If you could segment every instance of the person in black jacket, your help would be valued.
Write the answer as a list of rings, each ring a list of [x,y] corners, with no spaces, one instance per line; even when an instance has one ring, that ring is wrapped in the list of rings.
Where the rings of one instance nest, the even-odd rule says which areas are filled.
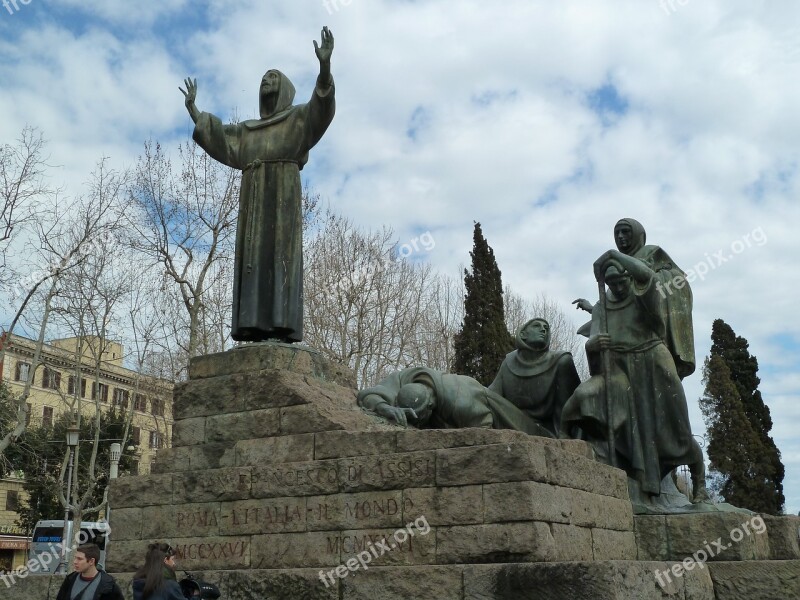
[[[149,544],[144,565],[135,574],[132,584],[134,600],[186,600],[175,575],[175,551],[169,544],[161,543]]]
[[[121,590],[113,578],[102,570],[98,570],[97,566],[101,553],[99,547],[94,544],[88,544],[77,547],[73,561],[74,572],[67,576],[58,593],[56,600],[124,600],[124,596]]]

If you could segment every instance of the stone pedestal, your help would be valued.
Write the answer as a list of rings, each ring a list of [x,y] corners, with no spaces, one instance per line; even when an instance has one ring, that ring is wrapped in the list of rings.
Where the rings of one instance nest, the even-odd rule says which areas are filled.
[[[111,488],[112,544],[108,565],[110,572],[130,572],[140,565],[148,541],[166,540],[179,550],[179,568],[200,572],[220,586],[225,600],[264,599],[468,599],[573,598],[578,599],[735,598],[744,585],[728,561],[686,571],[660,586],[655,576],[696,551],[699,531],[715,537],[731,523],[705,515],[678,517],[633,517],[625,473],[594,461],[584,442],[552,440],[501,430],[406,430],[388,425],[356,407],[352,374],[329,363],[315,352],[281,344],[259,344],[192,360],[189,381],[176,386],[173,448],[161,452],[150,476],[117,479]],[[800,565],[795,536],[783,521],[774,522],[775,546],[764,538],[717,557],[759,571],[775,598],[799,596]]]

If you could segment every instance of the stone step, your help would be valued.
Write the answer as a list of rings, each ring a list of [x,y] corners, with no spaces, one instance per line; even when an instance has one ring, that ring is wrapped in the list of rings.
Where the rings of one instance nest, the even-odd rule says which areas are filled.
[[[187,443],[200,443],[194,440],[193,430],[208,417],[221,417],[209,420],[210,426],[220,425],[210,432],[219,435],[226,426],[241,427],[248,425],[240,419],[253,416],[258,418],[260,424],[268,430],[278,427],[280,413],[286,413],[287,427],[300,425],[304,414],[302,407],[315,406],[321,414],[341,419],[340,428],[369,430],[390,428],[376,417],[365,413],[356,404],[356,389],[295,372],[268,369],[250,373],[240,373],[204,379],[192,380],[176,384],[173,394],[173,415],[177,425],[188,418],[189,423],[178,427],[178,434],[175,440],[176,445]],[[272,434],[266,431],[259,437],[265,437]],[[231,421],[220,420],[227,416]],[[332,428],[323,426],[320,430]]]
[[[188,372],[190,381],[246,373],[251,373],[266,370],[280,370],[310,376],[318,380],[332,382],[347,388],[355,389],[356,385],[355,375],[347,366],[331,361],[315,349],[299,344],[288,344],[272,342],[242,344],[225,352],[194,357],[190,359]]]
[[[789,560],[800,559],[799,535],[800,531],[800,517],[794,516],[777,517],[725,512],[675,515],[635,515],[634,520],[640,560],[681,560],[694,555],[712,561]]]
[[[655,576],[668,571],[677,563],[624,561],[513,563],[494,565],[397,566],[379,567],[367,563],[365,568],[356,560],[353,571],[342,565],[340,571],[344,576],[314,568],[296,569],[208,570],[194,573],[200,578],[218,585],[223,600],[373,600],[377,598],[384,600],[779,600],[800,598],[800,561],[769,561],[717,562],[671,577],[663,588]],[[16,581],[7,588],[0,582],[3,600],[27,600],[47,597],[48,586],[53,598],[63,580],[63,576],[45,577],[29,576]],[[131,586],[132,573],[112,572],[128,600],[132,600]]]
[[[171,517],[166,515],[144,526],[143,540],[124,540],[114,537],[114,551],[108,562],[108,569],[121,571],[135,569],[141,561],[142,549],[150,538],[167,539],[176,548],[181,568],[190,570],[223,569],[303,568],[310,567],[331,569],[365,552],[373,552],[373,566],[429,565],[611,560],[636,560],[635,538],[632,532],[608,530],[598,527],[582,527],[533,521],[434,527],[426,524],[426,519],[407,519],[404,515],[410,511],[387,500],[365,499],[362,504],[353,503],[353,512],[345,516],[348,522],[332,523],[307,523],[303,506],[293,506],[290,513],[277,510],[269,515],[269,507],[258,507],[269,520],[256,523],[253,510],[242,507],[238,522],[224,513],[220,519],[203,514],[200,523],[195,521],[183,528],[183,533],[175,533],[175,527],[167,527]],[[309,508],[309,518],[318,518],[320,506]],[[243,534],[254,529],[260,531],[283,531],[279,533]],[[332,525],[338,526],[337,530],[321,530]],[[151,535],[154,529],[159,529],[160,537]],[[373,511],[368,516],[358,511]],[[320,530],[305,530],[316,526]]]
[[[422,547],[432,543],[436,551],[413,561],[437,563],[537,560],[568,560],[635,559],[637,555],[630,501],[541,482],[527,481],[446,487],[428,487],[308,496],[232,500],[247,495],[246,476],[236,480],[236,471],[226,473],[227,500],[187,504],[170,501],[168,476],[152,476],[146,488],[116,486],[112,500],[111,528],[116,550],[111,569],[126,570],[123,547],[131,550],[130,560],[138,560],[136,553],[145,541],[166,538],[189,547],[206,547],[211,541],[248,551],[243,568],[260,568],[265,561],[272,566],[278,559],[268,553],[279,552],[279,556],[292,556],[285,548],[303,549],[295,564],[281,563],[286,567],[339,564],[341,556],[331,551],[333,540],[342,540],[341,552],[347,552],[345,538],[373,536],[376,530],[397,530],[415,524],[415,529],[429,529]],[[224,564],[204,562],[204,556],[182,556],[186,568],[224,568]],[[209,494],[219,485],[212,480],[204,488]]]

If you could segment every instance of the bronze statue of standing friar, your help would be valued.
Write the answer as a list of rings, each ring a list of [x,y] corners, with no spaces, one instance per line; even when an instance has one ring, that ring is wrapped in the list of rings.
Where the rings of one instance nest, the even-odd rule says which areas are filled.
[[[564,406],[561,425],[562,434],[576,431],[593,446],[600,460],[626,470],[629,478],[629,491],[635,513],[656,514],[720,511],[744,511],[726,503],[711,504],[705,484],[705,470],[702,451],[691,432],[687,402],[681,380],[693,372],[695,365],[692,323],[692,292],[683,272],[662,248],[645,245],[645,230],[637,220],[627,218],[617,222],[614,233],[617,249],[605,252],[594,262],[594,273],[599,285],[600,299],[595,305],[584,299],[575,300],[578,307],[591,313],[593,320],[578,331],[590,338],[585,345],[592,377],[580,384]],[[693,502],[677,491],[671,472],[680,465],[689,465],[693,486]]]
[[[313,43],[320,68],[310,102],[293,106],[295,89],[290,80],[278,70],[270,70],[262,77],[259,94],[260,118],[226,125],[216,116],[198,110],[195,104],[197,89],[196,80],[185,79],[186,90],[179,88],[185,97],[185,104],[195,124],[193,139],[214,159],[226,165],[243,171],[235,250],[232,329],[231,336],[236,341],[259,341],[274,339],[290,343],[303,340],[303,320],[302,196],[300,171],[307,162],[309,150],[316,145],[331,123],[335,112],[334,83],[329,66],[335,39],[326,26],[321,33],[321,44]]]

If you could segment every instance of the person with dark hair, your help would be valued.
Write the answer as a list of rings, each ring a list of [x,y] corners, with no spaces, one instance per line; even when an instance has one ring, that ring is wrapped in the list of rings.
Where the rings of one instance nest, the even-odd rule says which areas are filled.
[[[96,567],[101,555],[99,547],[93,543],[79,546],[76,550],[73,560],[74,572],[66,577],[55,600],[124,600],[124,596],[121,590],[112,577]]]
[[[167,543],[151,543],[148,547],[144,565],[135,574],[132,584],[134,600],[186,600],[175,575],[175,550]]]

